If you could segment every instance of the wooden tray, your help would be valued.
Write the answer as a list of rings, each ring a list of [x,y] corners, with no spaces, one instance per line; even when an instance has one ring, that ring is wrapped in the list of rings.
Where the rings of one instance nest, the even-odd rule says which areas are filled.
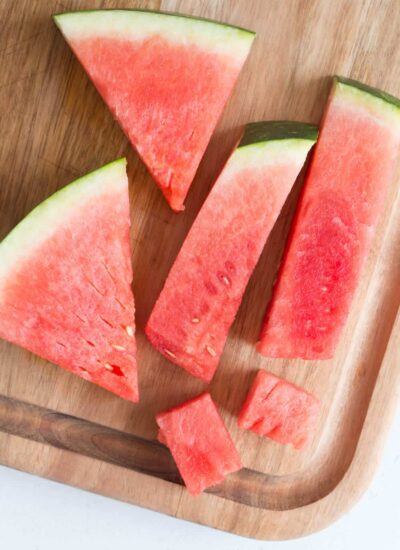
[[[335,360],[324,362],[263,359],[253,350],[300,184],[289,199],[249,285],[218,370],[210,388],[244,460],[245,469],[229,477],[223,484],[194,500],[183,488],[169,452],[156,441],[154,413],[199,393],[206,387],[154,351],[144,337],[142,329],[185,235],[246,121],[264,119],[291,119],[319,122],[333,72],[351,76],[400,96],[399,6],[397,1],[280,1],[271,0],[126,2],[18,0],[0,3],[0,114],[2,137],[0,144],[0,237],[4,236],[32,207],[72,179],[124,154],[128,156],[131,196],[134,285],[137,307],[141,402],[136,407],[5,342],[0,342],[0,463],[204,524],[252,537],[277,539],[301,536],[326,526],[350,507],[366,487],[378,461],[400,387],[400,264],[400,193],[394,184]],[[257,41],[202,163],[182,214],[173,214],[50,19],[50,13],[88,7],[114,7],[118,6],[168,10],[214,18],[258,30]],[[322,398],[323,412],[314,445],[302,453],[237,430],[235,418],[256,370],[262,367],[305,387]]]

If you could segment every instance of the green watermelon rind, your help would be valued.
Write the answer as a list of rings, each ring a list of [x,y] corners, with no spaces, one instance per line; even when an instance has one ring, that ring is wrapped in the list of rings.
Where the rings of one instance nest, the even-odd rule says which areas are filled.
[[[318,128],[314,125],[307,123],[291,121],[260,121],[246,124],[243,136],[237,148],[245,147],[250,145],[280,140],[308,140],[315,142],[318,136]]]
[[[110,163],[77,179],[56,192],[37,206],[24,218],[15,227],[0,243],[0,281],[8,276],[10,269],[26,256],[31,254],[34,247],[38,246],[48,238],[60,227],[64,224],[68,217],[87,201],[94,197],[114,191],[123,191],[127,187],[126,158],[121,158]]]
[[[318,130],[316,126],[306,123],[290,121],[262,121],[246,125],[242,139],[225,166],[224,173],[226,177],[234,177],[233,174],[247,169],[251,166],[257,167],[290,164],[294,163],[303,165],[310,150],[316,142],[318,135]]]
[[[111,9],[107,10],[86,10],[57,14],[53,15],[53,20],[62,33],[67,37],[75,36],[76,40],[84,36],[109,36],[128,39],[142,35],[162,34],[169,41],[182,40],[183,44],[192,43],[203,49],[220,52],[233,58],[238,57],[244,59],[247,55],[255,36],[254,32],[243,28],[220,22],[181,14],[146,10]],[[129,16],[132,16],[132,23],[139,23],[136,27],[130,26]],[[105,14],[110,15],[106,20],[102,19]]]
[[[395,117],[400,121],[400,99],[397,98],[381,90],[364,84],[358,81],[335,75],[334,79],[333,94],[342,94],[346,99],[355,103],[363,105],[373,112],[380,114],[388,119],[388,124]]]
[[[66,15],[80,13],[112,12],[136,12],[165,16],[177,17],[220,26],[226,27],[240,31],[255,38],[256,32],[239,26],[201,17],[173,12],[169,12],[158,10],[134,9],[120,8],[116,9],[88,10],[81,10],[77,13],[76,11],[53,14],[53,18],[57,25],[57,18]]]
[[[262,121],[246,125],[242,139],[226,165],[227,172],[242,170],[251,165],[259,166],[290,163],[294,162],[303,164],[308,153],[317,140],[318,130],[316,126],[306,123],[290,121]]]

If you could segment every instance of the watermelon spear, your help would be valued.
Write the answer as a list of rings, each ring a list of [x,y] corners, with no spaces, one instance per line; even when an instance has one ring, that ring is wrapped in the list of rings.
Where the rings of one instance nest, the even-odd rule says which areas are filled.
[[[146,326],[146,334],[154,346],[170,360],[206,382],[210,381],[216,369],[226,341],[229,329],[235,317],[248,281],[261,253],[269,234],[317,136],[317,128],[311,125],[295,122],[278,122],[274,121],[249,124],[238,147],[232,154],[195,220],[171,270]]]
[[[386,93],[347,78],[335,77],[319,138],[310,166],[272,299],[268,309],[258,346],[258,352],[271,357],[297,357],[307,359],[328,359],[333,356],[348,315],[353,297],[366,259],[369,252],[388,190],[393,178],[400,148],[400,101]]]
[[[248,54],[255,35],[249,31],[222,23],[180,15],[138,10],[100,10],[68,13],[53,16],[54,20],[116,119],[146,165],[173,210],[184,210],[184,201],[213,131]]]

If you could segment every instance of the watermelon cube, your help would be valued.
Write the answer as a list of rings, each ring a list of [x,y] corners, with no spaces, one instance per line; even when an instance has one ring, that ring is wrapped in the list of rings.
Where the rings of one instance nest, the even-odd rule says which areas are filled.
[[[260,370],[257,374],[241,410],[238,420],[238,424],[241,428],[251,430],[259,435],[267,437],[282,444],[292,444],[296,449],[301,449],[309,442],[317,422],[320,404],[317,398],[303,389],[280,378],[266,371]]]
[[[271,302],[268,308],[258,347],[258,352],[270,357],[296,357],[306,359],[328,359],[333,356],[348,315],[353,296],[368,254],[397,162],[400,143],[400,100],[355,81],[336,77],[298,209]]]
[[[146,334],[154,346],[170,360],[206,382],[210,381],[217,367],[232,323],[235,317],[248,281],[261,253],[269,234],[317,136],[316,127],[304,123],[272,121],[249,124],[239,145],[229,159],[192,226],[167,279],[146,326]]]
[[[240,457],[217,409],[209,393],[204,393],[198,397],[157,415],[156,419],[160,428],[159,440],[169,447],[175,461],[190,494],[198,495],[208,487],[215,485],[222,481],[226,475],[242,468]]]

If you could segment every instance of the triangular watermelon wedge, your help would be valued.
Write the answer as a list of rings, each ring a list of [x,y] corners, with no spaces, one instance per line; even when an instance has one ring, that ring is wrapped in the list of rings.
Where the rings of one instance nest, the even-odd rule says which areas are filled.
[[[56,193],[33,210],[0,244],[0,337],[19,345],[52,362],[129,400],[138,401],[136,350],[134,334],[134,302],[131,288],[132,272],[131,267],[129,201],[125,158],[105,166],[77,180]]]
[[[216,124],[247,56],[255,35],[250,31],[217,22],[173,14],[135,10],[99,10],[67,13],[54,16],[54,20],[125,133],[145,163],[173,210],[183,210],[183,203]]]

